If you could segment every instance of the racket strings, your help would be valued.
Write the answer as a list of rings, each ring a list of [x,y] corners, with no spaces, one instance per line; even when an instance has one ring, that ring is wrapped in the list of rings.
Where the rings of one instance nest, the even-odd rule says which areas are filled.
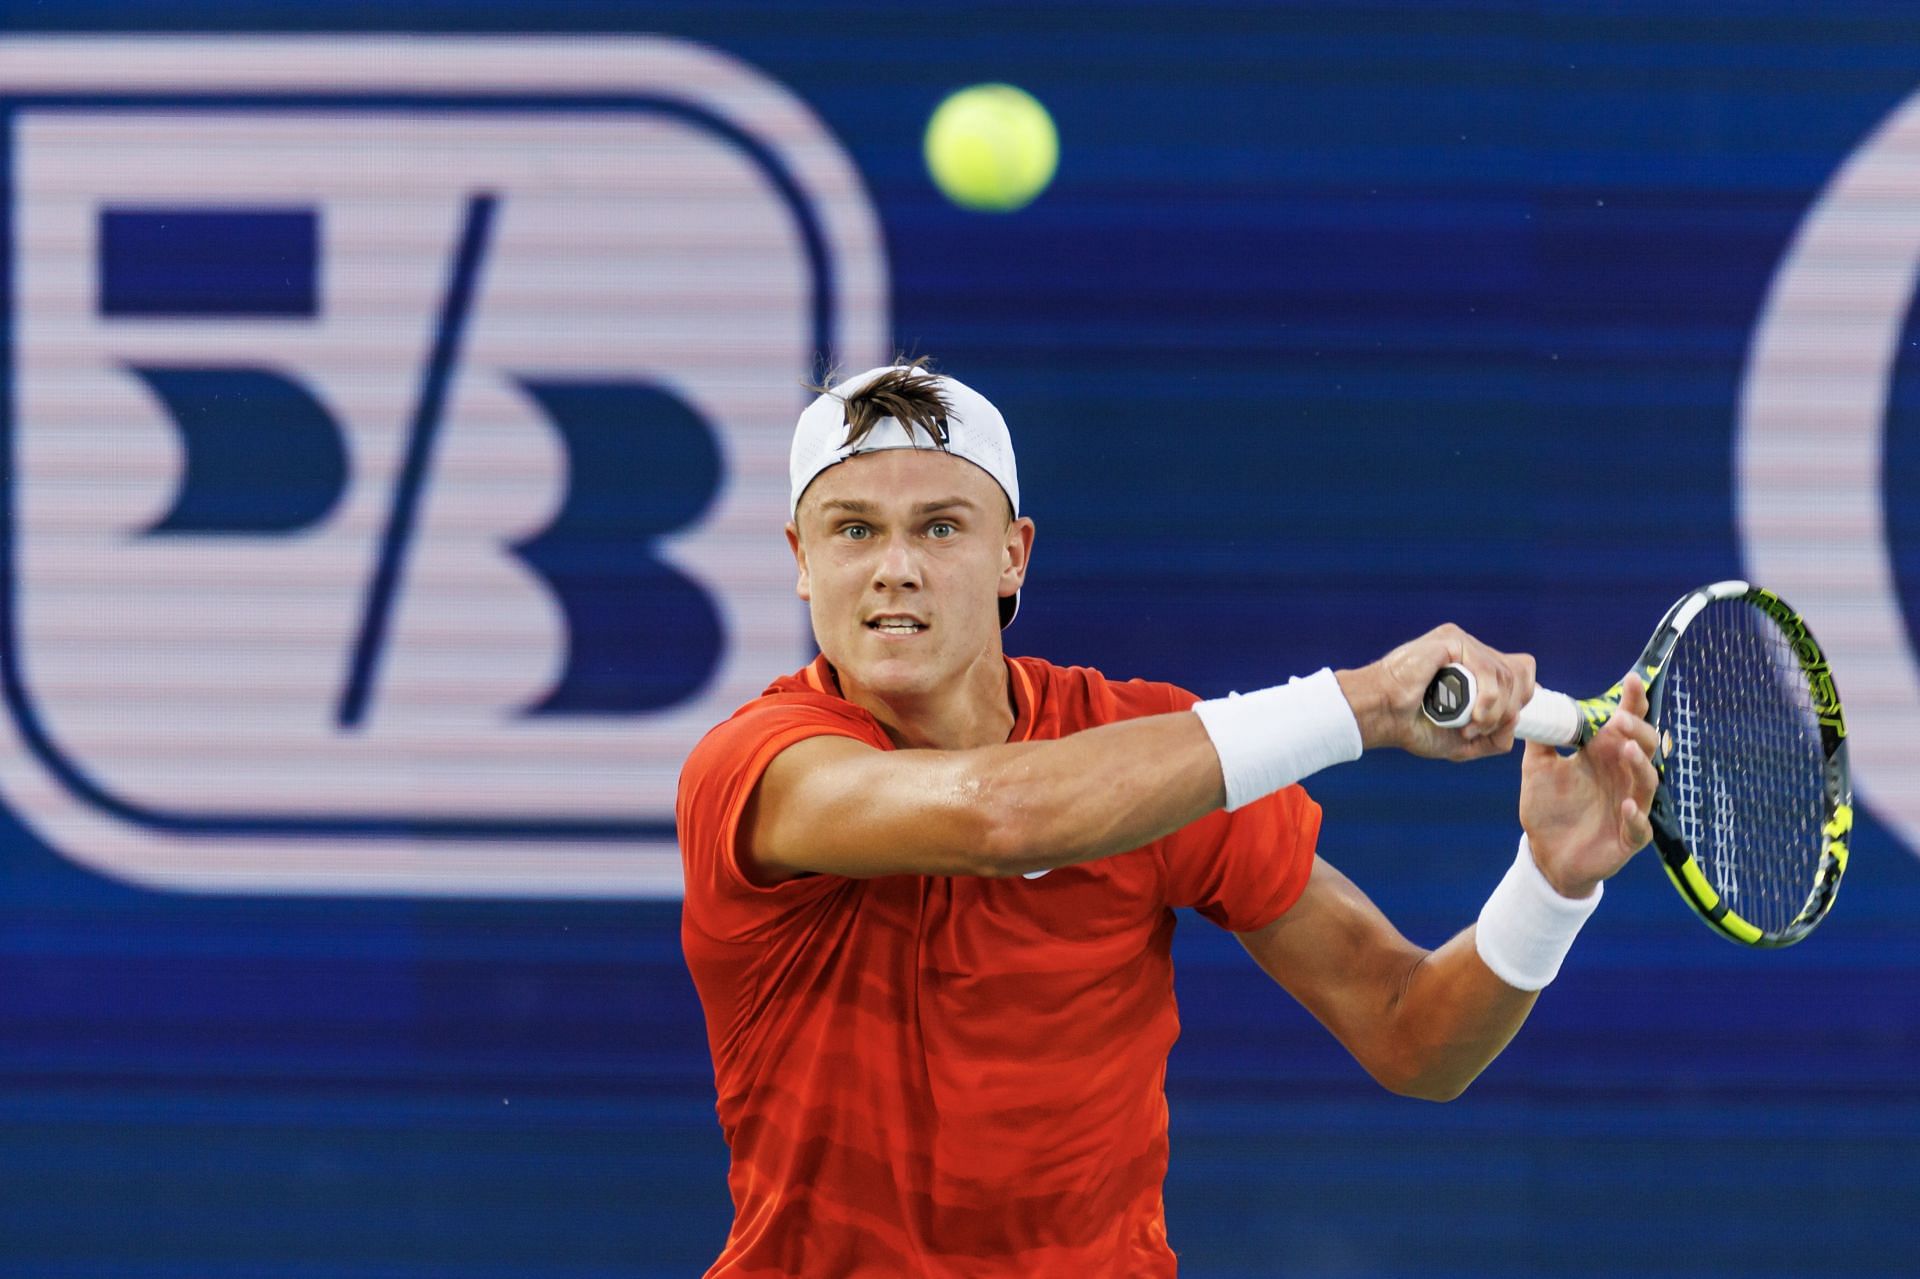
[[[1768,934],[1783,931],[1803,912],[1816,881],[1825,819],[1824,753],[1811,690],[1790,642],[1769,617],[1740,599],[1711,603],[1684,632],[1669,659],[1660,726],[1673,742],[1665,776],[1680,833],[1705,875],[1729,909]]]

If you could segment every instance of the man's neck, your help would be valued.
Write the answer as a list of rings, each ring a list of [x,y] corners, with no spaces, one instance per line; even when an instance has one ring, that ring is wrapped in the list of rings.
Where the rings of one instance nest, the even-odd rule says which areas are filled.
[[[837,670],[842,695],[875,716],[896,747],[959,750],[1001,744],[1009,740],[1017,715],[1007,664],[997,644],[959,676],[931,695],[912,698],[884,698],[858,686]]]

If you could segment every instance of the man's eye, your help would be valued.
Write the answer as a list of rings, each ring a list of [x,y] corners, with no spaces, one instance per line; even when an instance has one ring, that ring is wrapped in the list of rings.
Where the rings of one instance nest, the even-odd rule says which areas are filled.
[[[945,538],[953,536],[957,531],[951,523],[943,522],[938,522],[929,527],[929,534],[936,538]]]
[[[865,540],[871,531],[864,526],[858,525],[850,525],[842,530],[844,535],[851,540]]]

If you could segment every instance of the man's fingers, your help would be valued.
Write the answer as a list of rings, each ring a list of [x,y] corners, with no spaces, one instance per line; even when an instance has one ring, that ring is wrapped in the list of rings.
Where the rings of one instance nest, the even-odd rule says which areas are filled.
[[[1472,649],[1470,669],[1474,670],[1479,692],[1468,723],[1461,731],[1466,740],[1478,742],[1484,739],[1492,742],[1488,753],[1505,753],[1513,747],[1513,734],[1520,712],[1534,693],[1534,659],[1526,654],[1506,654],[1475,644]]]
[[[1636,673],[1629,674],[1623,682],[1623,692],[1621,707],[1639,717],[1644,717],[1649,706],[1645,685],[1640,676]]]
[[[1509,753],[1514,740],[1510,732],[1484,735],[1471,741],[1463,758],[1484,758]]]
[[[1404,693],[1411,678],[1420,678],[1418,694],[1423,695],[1435,672],[1446,665],[1457,664],[1472,674],[1476,691],[1467,719],[1447,738],[1424,734],[1418,752],[1459,760],[1479,758],[1510,752],[1520,711],[1534,693],[1535,662],[1530,654],[1505,654],[1482,643],[1451,622],[1389,654],[1383,662],[1394,663],[1397,658]]]
[[[1644,695],[1642,691],[1639,710],[1628,707],[1624,698],[1621,708],[1616,711],[1602,731],[1602,736],[1622,737],[1637,744],[1642,752],[1650,758],[1658,751],[1659,735],[1657,729],[1642,717],[1646,709]]]
[[[1518,653],[1509,655],[1508,659],[1514,666],[1516,677],[1514,692],[1516,703],[1516,712],[1530,701],[1536,690],[1536,662],[1531,654]]]
[[[1596,746],[1602,748],[1601,756],[1593,761],[1600,769],[1606,790],[1612,794],[1619,814],[1619,832],[1625,848],[1636,851],[1650,841],[1652,833],[1648,814],[1658,783],[1658,774],[1636,731],[1628,732],[1623,729],[1588,747],[1591,754]]]
[[[1648,843],[1652,837],[1651,825],[1644,809],[1630,798],[1621,800],[1620,811],[1622,832],[1627,846],[1637,851]]]
[[[1626,793],[1644,808],[1651,799],[1658,785],[1658,775],[1648,755],[1637,741],[1630,741],[1623,751],[1626,764]]]

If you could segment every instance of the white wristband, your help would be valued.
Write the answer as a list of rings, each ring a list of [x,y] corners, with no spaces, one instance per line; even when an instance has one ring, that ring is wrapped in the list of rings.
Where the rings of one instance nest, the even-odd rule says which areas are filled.
[[[1591,895],[1582,899],[1568,899],[1555,890],[1536,865],[1527,838],[1523,833],[1515,861],[1482,908],[1476,928],[1475,943],[1480,957],[1502,981],[1521,990],[1537,991],[1553,981],[1578,932],[1600,902],[1605,885],[1597,885]]]
[[[1225,780],[1228,812],[1234,810],[1335,763],[1357,759],[1363,751],[1358,723],[1332,671],[1325,668],[1308,677],[1290,679],[1289,684],[1197,703],[1192,709],[1202,720],[1217,753]]]

